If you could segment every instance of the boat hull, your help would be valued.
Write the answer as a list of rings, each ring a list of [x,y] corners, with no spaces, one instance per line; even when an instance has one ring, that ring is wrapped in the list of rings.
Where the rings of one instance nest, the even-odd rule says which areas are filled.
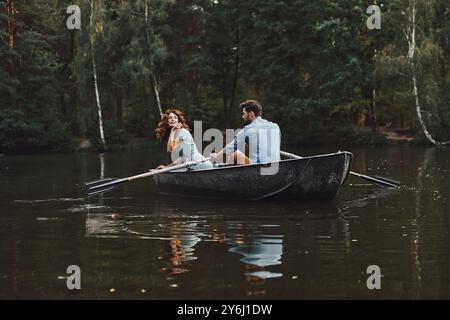
[[[163,173],[154,177],[159,193],[181,196],[232,199],[240,199],[257,200],[266,198],[277,199],[308,200],[330,200],[334,198],[350,172],[352,156],[351,152],[338,152],[331,154],[314,156],[297,159],[289,159],[267,164],[261,164],[230,166],[203,170],[185,170]]]

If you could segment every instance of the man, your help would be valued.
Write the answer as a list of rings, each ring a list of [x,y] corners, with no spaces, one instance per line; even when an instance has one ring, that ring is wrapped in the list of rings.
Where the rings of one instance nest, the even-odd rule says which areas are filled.
[[[245,123],[245,127],[237,133],[230,144],[217,153],[211,153],[212,160],[222,159],[224,153],[227,157],[227,162],[232,163],[247,164],[264,163],[276,161],[280,161],[280,143],[281,135],[279,127],[277,124],[266,120],[261,117],[262,113],[262,106],[258,101],[252,100],[248,100],[240,104],[242,112],[242,117]],[[249,149],[249,158],[246,157],[244,152],[245,148],[246,143]]]

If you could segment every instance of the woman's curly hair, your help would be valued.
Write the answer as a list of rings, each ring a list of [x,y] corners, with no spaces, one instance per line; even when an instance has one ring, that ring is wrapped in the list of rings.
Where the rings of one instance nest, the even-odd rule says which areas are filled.
[[[167,109],[162,116],[161,120],[158,124],[157,128],[155,130],[157,139],[161,141],[162,143],[166,143],[168,140],[170,135],[171,129],[171,128],[168,123],[168,120],[170,113],[174,113],[178,118],[178,120],[181,125],[181,127],[190,130],[186,120],[181,111],[177,109]]]

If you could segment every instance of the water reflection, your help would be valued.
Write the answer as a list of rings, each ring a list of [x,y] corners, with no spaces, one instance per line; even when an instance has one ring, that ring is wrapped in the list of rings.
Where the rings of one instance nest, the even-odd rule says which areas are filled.
[[[422,201],[424,186],[424,175],[428,175],[427,173],[429,170],[429,162],[433,160],[431,158],[435,153],[435,149],[427,148],[424,153],[424,158],[422,164],[418,169],[417,180],[417,186],[415,190],[415,214],[411,222],[412,227],[411,233],[412,233],[411,237],[412,257],[414,268],[414,273],[415,277],[414,281],[416,284],[416,294],[415,298],[420,300],[420,295],[422,283],[422,269],[420,259],[420,245],[421,241],[420,236],[420,231],[421,227],[420,224]]]
[[[57,156],[25,158],[4,159],[13,174],[3,171],[0,194],[3,198],[0,219],[0,284],[0,297],[45,297],[44,288],[50,288],[47,296],[53,298],[65,297],[65,288],[57,276],[63,274],[68,264],[80,263],[86,271],[85,287],[80,294],[81,298],[102,297],[103,286],[116,289],[116,295],[124,298],[137,297],[132,293],[145,288],[150,298],[223,298],[238,299],[252,297],[291,299],[314,298],[450,298],[449,278],[450,254],[448,180],[448,150],[438,149],[398,149],[385,151],[367,149],[355,154],[355,172],[384,175],[402,181],[402,188],[394,190],[364,184],[352,177],[333,203],[203,201],[170,197],[166,199],[155,194],[150,180],[131,183],[114,192],[86,200],[79,197],[84,180],[105,176],[126,176],[140,171],[147,163],[149,155],[104,155],[86,154],[61,158]],[[382,290],[377,293],[367,291],[365,269],[372,264],[380,265],[382,272]],[[67,163],[73,163],[73,175],[67,174]],[[17,172],[24,173],[16,179]]]
[[[237,253],[243,256],[240,260],[242,262],[260,267],[263,267],[281,264],[282,248],[282,239],[266,238],[257,238],[248,244],[242,244],[235,247],[230,248],[229,251],[232,252]],[[282,238],[281,234],[279,237]]]
[[[170,259],[171,265],[170,272],[174,274],[179,274],[191,271],[191,269],[187,266],[187,262],[197,260],[197,258],[194,254],[195,250],[195,245],[202,239],[195,234],[196,223],[185,223],[182,221],[175,221],[177,220],[170,222],[169,231],[170,239],[170,252],[172,256]],[[188,229],[190,234],[185,234]]]
[[[204,209],[188,201],[179,200],[176,202],[159,199],[150,207],[141,208],[137,206],[130,212],[128,207],[89,206],[86,224],[86,233],[89,237],[159,241],[162,252],[157,256],[162,265],[158,271],[173,276],[178,276],[202,270],[213,251],[219,260],[212,259],[212,263],[221,263],[226,273],[239,273],[246,284],[245,293],[247,297],[267,296],[267,283],[279,279],[299,275],[303,278],[308,278],[314,269],[309,258],[319,253],[327,266],[329,260],[338,261],[342,258],[342,267],[345,255],[351,253],[352,242],[349,221],[344,217],[346,210],[333,204],[308,204],[284,203],[284,209],[277,203],[248,203],[244,210],[241,203],[204,203]],[[290,261],[283,261],[286,248],[290,248]],[[335,267],[322,270],[327,274],[333,274]],[[230,258],[222,259],[227,251],[231,254]],[[259,208],[265,208],[264,213],[258,213]],[[336,260],[336,253],[340,253],[340,258]],[[292,263],[292,259],[298,263],[295,267]],[[289,214],[294,207],[296,212]]]
[[[239,261],[246,263],[246,271],[243,275],[250,277],[256,277],[264,279],[280,277],[284,274],[281,273],[271,272],[265,269],[265,267],[282,264],[281,259],[283,252],[283,246],[282,237],[280,234],[278,239],[273,236],[269,238],[256,238],[250,242],[245,244],[241,244],[230,248],[229,251],[243,256]]]
[[[100,153],[99,155],[100,165],[100,179],[103,179],[105,176],[105,158],[104,153]]]
[[[103,208],[107,208],[103,206],[95,206],[94,208],[88,209],[89,213],[88,212],[85,227],[85,234],[87,237],[108,238],[116,238],[126,233],[125,232],[124,224],[125,226],[125,220],[119,219],[117,214],[113,213],[101,213],[89,212],[93,209]]]

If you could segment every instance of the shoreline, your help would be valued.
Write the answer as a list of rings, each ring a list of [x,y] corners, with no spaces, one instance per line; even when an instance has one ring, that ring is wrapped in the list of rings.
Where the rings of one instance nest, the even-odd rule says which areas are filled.
[[[107,150],[100,150],[93,141],[87,138],[74,138],[70,145],[58,149],[48,150],[42,150],[38,151],[34,150],[27,151],[25,148],[17,152],[10,152],[0,151],[0,157],[11,155],[27,155],[50,154],[77,153],[123,152],[144,151],[157,149],[161,147],[159,141],[154,140],[144,137],[129,138],[126,144],[118,144],[110,146]],[[355,143],[349,139],[336,142],[321,143],[317,141],[309,143],[300,143],[296,144],[287,142],[286,147],[289,148],[301,148],[335,146],[337,149],[343,146],[350,147],[355,147],[368,146],[372,147],[395,146],[411,145],[422,146],[428,146],[429,144],[424,140],[418,139],[410,135],[393,132],[389,131],[380,133],[385,136],[385,140],[381,143]],[[379,136],[380,132],[375,135]]]

